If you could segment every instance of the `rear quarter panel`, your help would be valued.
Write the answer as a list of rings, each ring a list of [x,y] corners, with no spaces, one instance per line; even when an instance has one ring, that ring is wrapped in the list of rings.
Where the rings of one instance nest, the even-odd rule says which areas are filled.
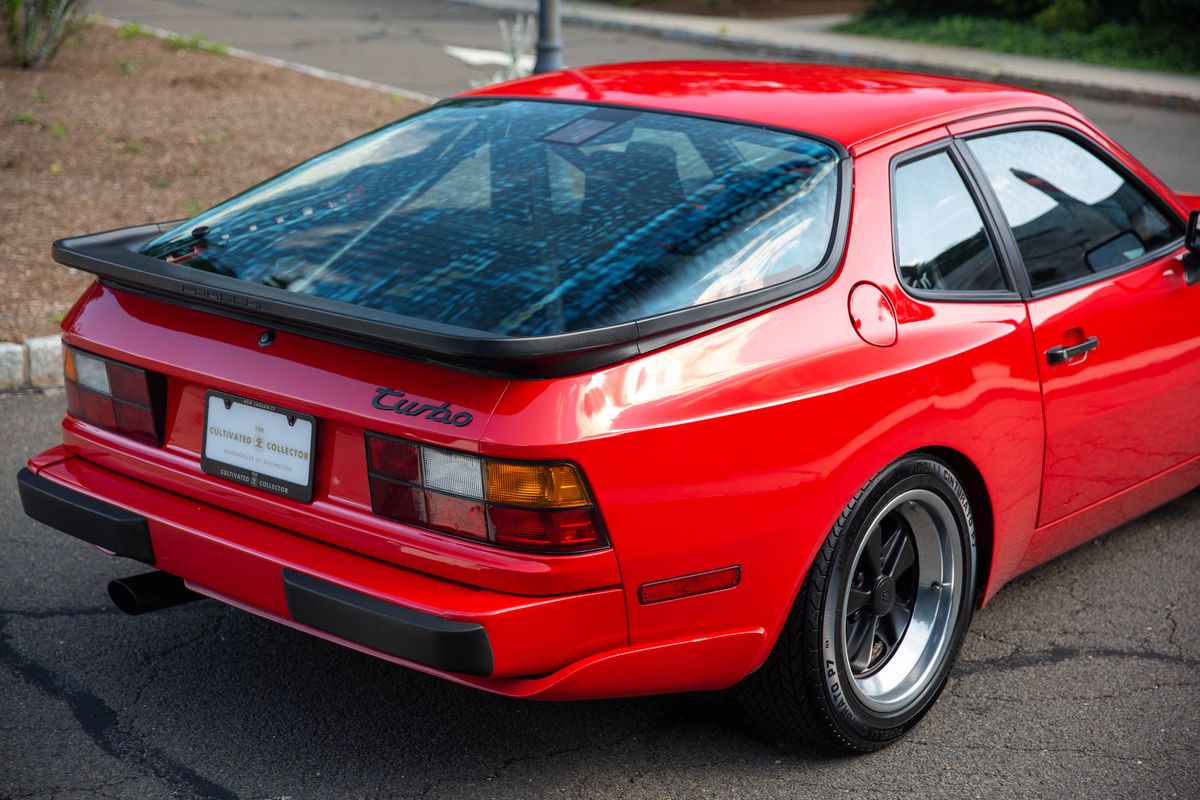
[[[989,594],[1015,574],[1036,520],[1043,440],[1040,394],[1029,324],[1023,303],[928,303],[907,297],[899,287],[892,261],[888,163],[893,154],[947,134],[943,128],[856,159],[852,220],[845,258],[837,276],[821,290],[741,322],[603,371],[552,381],[515,381],[503,395],[479,445],[488,454],[525,458],[570,458],[584,466],[616,549],[629,611],[631,644],[747,626],[762,626],[772,644],[813,558],[848,501],[879,469],[908,452],[933,446],[955,450],[976,465],[989,491],[995,541],[985,581]],[[879,285],[896,310],[899,334],[894,345],[880,348],[863,342],[851,325],[847,305],[850,289],[863,280]],[[742,583],[733,589],[649,606],[637,602],[637,587],[642,583],[736,564],[742,566]]]

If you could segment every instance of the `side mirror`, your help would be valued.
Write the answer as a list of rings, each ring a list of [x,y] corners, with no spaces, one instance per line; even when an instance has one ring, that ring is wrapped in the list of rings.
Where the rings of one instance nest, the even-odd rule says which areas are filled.
[[[1200,282],[1200,210],[1193,210],[1189,216],[1185,233],[1185,245],[1188,251],[1182,258],[1186,283],[1192,286]]]

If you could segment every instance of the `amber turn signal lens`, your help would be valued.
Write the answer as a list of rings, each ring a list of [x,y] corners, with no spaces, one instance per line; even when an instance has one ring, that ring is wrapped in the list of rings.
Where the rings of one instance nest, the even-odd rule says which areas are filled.
[[[73,383],[77,383],[78,381],[74,356],[74,352],[70,347],[64,346],[62,348],[63,368],[66,379]]]
[[[574,466],[566,464],[529,464],[497,462],[489,461],[486,465],[487,484],[486,495],[487,502],[507,505],[546,508],[564,508],[590,505],[590,499],[580,474]]]

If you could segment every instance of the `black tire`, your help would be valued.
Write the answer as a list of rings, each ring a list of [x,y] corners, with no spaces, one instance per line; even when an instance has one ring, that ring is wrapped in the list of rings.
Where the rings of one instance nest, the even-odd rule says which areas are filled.
[[[844,752],[871,752],[892,743],[917,724],[942,692],[971,618],[976,600],[976,551],[974,522],[968,497],[956,475],[940,459],[918,453],[893,462],[857,493],[827,536],[804,581],[775,646],[762,667],[735,687],[735,697],[753,725],[770,737],[788,743]],[[931,621],[930,632],[904,622],[905,598],[911,592],[910,619],[921,614]],[[940,558],[942,574],[952,581],[926,581]],[[872,587],[867,601],[862,600],[864,581]],[[911,563],[905,568],[905,549],[912,549]],[[939,549],[930,549],[936,535]],[[894,574],[887,572],[889,556]]]

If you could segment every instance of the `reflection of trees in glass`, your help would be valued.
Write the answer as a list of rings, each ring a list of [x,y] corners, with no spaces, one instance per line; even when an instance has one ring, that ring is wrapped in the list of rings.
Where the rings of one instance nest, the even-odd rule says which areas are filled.
[[[968,145],[981,163],[1013,228],[1033,288],[1040,288],[1084,277],[1100,269],[1114,268],[1179,236],[1177,230],[1146,197],[1094,154],[1062,135],[1046,131],[1014,131],[969,140]],[[1129,243],[1128,233],[1140,242],[1100,256],[1094,255],[1107,243],[1121,239]]]

